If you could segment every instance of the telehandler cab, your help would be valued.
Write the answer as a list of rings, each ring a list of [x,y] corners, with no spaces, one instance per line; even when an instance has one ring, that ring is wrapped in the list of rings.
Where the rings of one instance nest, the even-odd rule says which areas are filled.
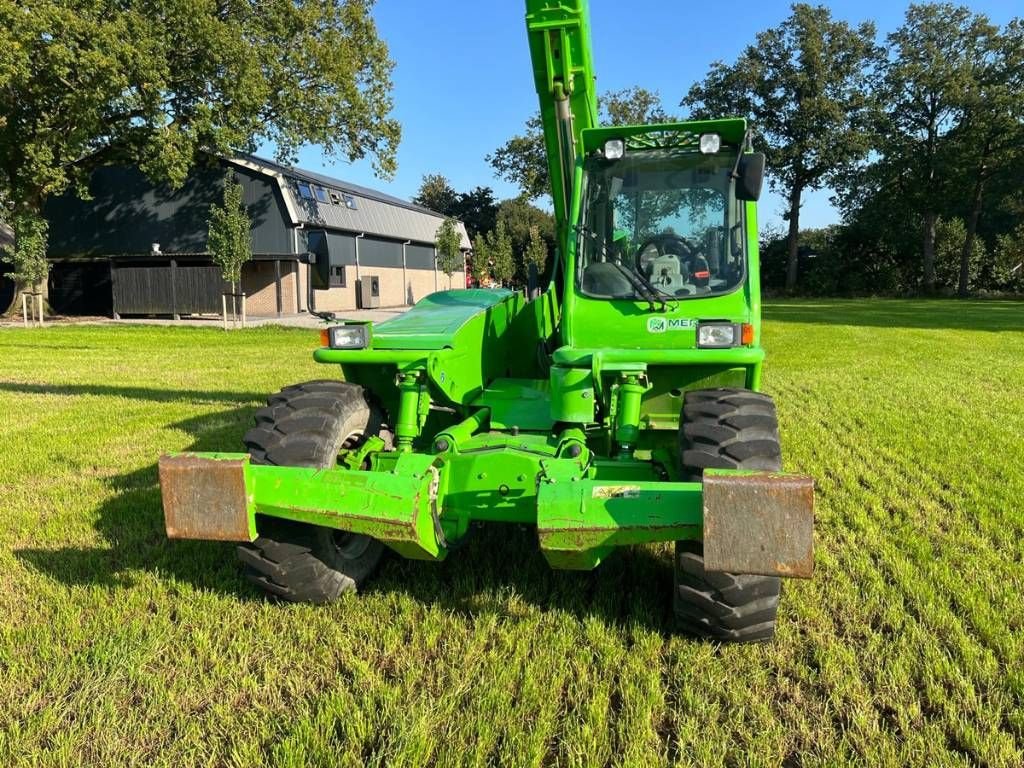
[[[773,636],[782,577],[810,577],[812,568],[813,483],[808,477],[783,474],[775,406],[760,390],[762,359],[756,209],[765,157],[752,152],[744,119],[598,128],[586,0],[527,0],[526,24],[545,137],[559,246],[549,286],[533,301],[509,290],[454,290],[431,294],[402,316],[380,323],[342,322],[328,326],[314,360],[341,368],[343,380],[327,378],[288,387],[270,398],[244,439],[248,453],[166,455],[158,464],[169,537],[239,541],[238,555],[252,581],[280,599],[321,603],[358,588],[376,568],[386,547],[409,559],[442,560],[476,522],[535,525],[540,548],[552,568],[592,569],[618,546],[675,541],[674,611],[683,630],[704,637],[745,642]]]

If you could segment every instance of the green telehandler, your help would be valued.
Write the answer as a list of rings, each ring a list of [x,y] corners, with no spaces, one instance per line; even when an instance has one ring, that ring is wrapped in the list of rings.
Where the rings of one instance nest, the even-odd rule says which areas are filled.
[[[760,391],[762,362],[756,202],[764,173],[764,155],[754,152],[744,119],[631,126],[598,127],[586,0],[527,0],[526,25],[547,150],[558,247],[547,288],[532,297],[505,290],[466,289],[433,293],[403,315],[379,324],[341,321],[327,326],[314,360],[340,368],[343,376],[297,384],[271,396],[244,439],[247,453],[165,455],[158,464],[169,537],[233,541],[249,578],[274,597],[323,604],[363,585],[388,549],[408,558],[441,560],[464,539],[473,523],[534,525],[543,556],[553,568],[592,569],[620,545],[675,542],[674,613],[683,632],[723,641],[767,640],[774,632],[781,577],[810,577],[812,569],[813,484],[810,478],[783,473],[775,406]]]

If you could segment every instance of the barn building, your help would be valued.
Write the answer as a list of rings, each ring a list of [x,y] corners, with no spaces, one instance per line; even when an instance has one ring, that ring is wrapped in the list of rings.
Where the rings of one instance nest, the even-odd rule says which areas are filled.
[[[409,305],[435,290],[466,285],[463,267],[450,278],[438,269],[433,241],[444,216],[392,196],[327,176],[281,165],[248,154],[228,159],[210,156],[195,166],[179,190],[151,183],[137,168],[107,167],[96,170],[89,185],[90,201],[69,194],[50,200],[45,211],[50,226],[49,253],[52,265],[48,288],[49,302],[57,313],[122,316],[220,313],[222,294],[228,289],[205,249],[210,207],[221,202],[224,173],[229,169],[243,186],[244,201],[252,222],[253,259],[243,269],[242,290],[247,294],[247,313],[258,317],[291,314],[312,309],[336,311]],[[463,225],[459,224],[464,252],[471,247]]]

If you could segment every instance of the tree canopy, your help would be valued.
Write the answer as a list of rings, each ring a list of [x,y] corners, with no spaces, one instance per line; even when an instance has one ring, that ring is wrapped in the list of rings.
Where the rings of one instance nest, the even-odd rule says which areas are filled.
[[[549,193],[548,167],[541,120],[539,112],[527,119],[523,133],[515,135],[486,157],[498,177],[516,185],[527,200],[534,200]],[[609,92],[598,97],[602,122],[616,125],[641,124],[669,121],[675,119],[663,110],[659,93],[638,86]]]
[[[498,207],[493,190],[489,187],[478,186],[468,192],[459,193],[452,186],[449,180],[443,174],[428,174],[423,177],[419,190],[412,199],[413,203],[423,206],[443,215],[454,217],[464,223],[471,239],[478,234],[486,233],[494,228]]]
[[[225,154],[253,150],[263,141],[273,142],[278,160],[290,160],[302,144],[318,144],[329,154],[353,160],[370,156],[379,174],[393,174],[401,127],[391,116],[391,61],[370,14],[372,0],[232,0],[98,0],[86,3],[67,0],[34,0],[30,9],[15,0],[0,0],[0,194],[11,208],[17,237],[27,236],[17,225],[39,215],[46,198],[72,187],[84,195],[91,172],[100,164],[135,163],[154,180],[182,184],[199,150]]]
[[[828,8],[800,3],[793,6],[791,15],[778,26],[761,32],[732,65],[715,62],[704,81],[693,86],[681,102],[691,109],[691,117],[702,119],[738,114],[751,118],[758,148],[766,152],[770,183],[787,201],[786,219],[789,223],[786,286],[790,291],[797,286],[799,215],[805,191],[817,189],[869,151],[866,122],[869,93],[868,73],[877,57],[874,26],[869,21],[855,27],[832,18]]]

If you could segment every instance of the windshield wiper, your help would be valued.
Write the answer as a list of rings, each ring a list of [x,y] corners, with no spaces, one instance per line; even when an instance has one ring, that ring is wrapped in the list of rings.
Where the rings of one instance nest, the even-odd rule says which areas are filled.
[[[641,271],[627,267],[620,261],[610,258],[604,243],[597,234],[584,225],[577,225],[577,230],[581,233],[589,235],[600,246],[602,254],[606,262],[615,266],[626,278],[642,299],[648,302],[650,311],[655,311],[656,305],[660,305],[659,311],[663,312],[667,310],[667,303],[664,297],[674,301],[675,297],[654,285]]]

